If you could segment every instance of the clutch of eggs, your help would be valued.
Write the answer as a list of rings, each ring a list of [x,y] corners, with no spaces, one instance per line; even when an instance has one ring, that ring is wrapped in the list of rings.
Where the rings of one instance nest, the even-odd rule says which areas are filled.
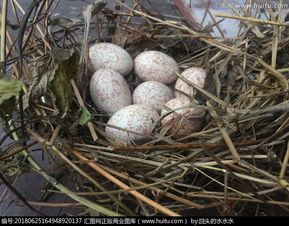
[[[95,105],[111,116],[104,131],[112,137],[130,144],[137,142],[144,141],[151,135],[152,127],[155,121],[159,120],[159,112],[163,117],[161,124],[169,128],[166,135],[171,135],[176,138],[182,137],[198,131],[202,128],[204,112],[200,109],[192,107],[190,103],[190,98],[182,98],[187,96],[191,97],[195,95],[195,89],[180,78],[176,78],[180,70],[176,61],[169,56],[159,51],[146,51],[141,53],[133,60],[126,50],[116,45],[109,43],[99,43],[92,46],[89,51],[90,62],[95,72],[90,81],[90,91],[91,97]],[[185,70],[181,75],[191,82],[203,88],[206,76],[206,71],[201,68],[192,67]],[[127,75],[132,71],[133,67],[136,75],[144,82],[135,88],[132,96],[128,84],[123,76]],[[182,92],[175,91],[175,99],[172,89],[166,85],[173,84],[176,80],[175,89]]]

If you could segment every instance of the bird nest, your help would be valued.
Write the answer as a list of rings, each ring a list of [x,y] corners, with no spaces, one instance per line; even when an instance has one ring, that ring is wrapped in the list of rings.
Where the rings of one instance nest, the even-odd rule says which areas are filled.
[[[249,17],[250,11],[240,12],[232,8],[232,15],[218,15],[239,20],[239,32],[237,37],[216,37],[192,19],[182,4],[178,3],[181,15],[169,15],[143,7],[143,1],[135,1],[130,6],[117,0],[107,9],[104,1],[96,1],[85,8],[82,19],[55,17],[52,12],[58,6],[47,0],[35,5],[26,23],[19,23],[23,32],[23,44],[18,50],[10,35],[12,24],[6,29],[7,39],[7,51],[5,63],[7,69],[5,78],[0,81],[1,118],[8,131],[1,141],[1,179],[16,193],[14,186],[9,186],[11,177],[31,169],[45,178],[56,189],[49,192],[61,192],[73,199],[90,214],[115,216],[160,215],[176,216],[181,215],[287,215],[289,202],[288,197],[289,120],[288,77],[289,30],[282,18],[282,11],[275,12],[271,9],[257,9],[255,18]],[[158,50],[172,56],[183,70],[190,67],[202,67],[208,72],[205,87],[201,88],[186,81],[198,91],[192,102],[206,112],[204,129],[183,137],[174,138],[165,134],[155,125],[146,143],[129,145],[108,136],[104,130],[109,117],[91,103],[88,86],[91,75],[87,52],[90,45],[96,42],[110,42],[125,48],[133,57],[145,50]],[[55,171],[65,172],[75,183],[77,190],[69,189],[52,176]],[[40,145],[43,155],[50,163],[50,168],[42,168],[40,163],[32,155],[31,146]],[[135,88],[139,81],[133,73],[126,78],[131,89]],[[19,52],[23,57],[23,77],[19,68]],[[10,136],[15,140],[7,146],[2,145],[3,141]],[[263,14],[270,15],[271,20],[256,19]],[[28,205],[34,205],[18,193],[18,197]],[[21,9],[20,5],[14,0],[12,6]]]

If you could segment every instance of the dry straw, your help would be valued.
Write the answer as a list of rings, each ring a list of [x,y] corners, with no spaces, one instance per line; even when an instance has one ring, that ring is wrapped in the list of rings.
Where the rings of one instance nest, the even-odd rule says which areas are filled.
[[[87,214],[95,212],[101,215],[164,215],[173,216],[203,214],[209,210],[211,214],[228,215],[288,215],[288,162],[289,156],[288,135],[288,116],[289,36],[288,23],[284,21],[282,9],[277,12],[267,9],[254,12],[249,8],[245,11],[238,11],[232,7],[232,15],[219,14],[214,16],[207,5],[207,11],[204,16],[210,16],[216,23],[212,25],[220,32],[220,36],[213,37],[202,24],[198,24],[191,18],[185,5],[176,1],[180,14],[170,15],[157,11],[156,7],[147,5],[142,1],[133,1],[132,6],[117,0],[110,9],[105,8],[105,1],[95,1],[95,5],[89,5],[84,12],[84,19],[53,17],[53,9],[59,7],[56,1],[44,0],[35,8],[25,29],[23,46],[25,107],[25,128],[33,142],[23,145],[19,145],[6,153],[1,152],[0,163],[2,174],[11,166],[9,159],[16,161],[23,154],[30,163],[29,167],[41,175],[57,189],[49,192],[59,192],[73,198],[77,203],[51,203],[26,201],[31,205],[62,207],[76,206]],[[208,72],[205,89],[190,83],[179,74],[180,78],[195,88],[198,92],[193,102],[206,110],[206,125],[202,131],[175,140],[164,133],[168,128],[160,129],[157,122],[147,143],[128,146],[123,142],[107,135],[104,130],[108,117],[92,105],[87,90],[90,73],[87,52],[87,44],[104,41],[115,43],[127,49],[133,57],[147,49],[156,49],[164,52],[175,58],[183,69],[194,66],[205,68]],[[7,75],[16,79],[20,76],[17,67],[17,58],[19,51],[15,46],[11,26],[6,27],[4,21],[7,16],[4,9],[1,14],[1,61],[6,63]],[[49,158],[53,168],[64,167],[80,189],[77,193],[71,191],[50,175],[51,169],[41,168],[38,162],[30,156],[31,152],[28,148],[36,143],[40,143],[45,158]],[[216,17],[229,18],[238,20],[240,29],[237,36],[225,38]],[[9,118],[10,134],[16,140],[23,140],[19,128],[18,118]],[[10,0],[10,6],[17,22],[23,10],[17,0]],[[133,88],[135,80],[129,76],[128,81]],[[261,15],[270,15],[270,19],[259,19]],[[2,150],[6,149],[2,144],[8,135],[0,141]],[[3,1],[4,8],[8,1]],[[7,37],[6,44],[3,37]]]

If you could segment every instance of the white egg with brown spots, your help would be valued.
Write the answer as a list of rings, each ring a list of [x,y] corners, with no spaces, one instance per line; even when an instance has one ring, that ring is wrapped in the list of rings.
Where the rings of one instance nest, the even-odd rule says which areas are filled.
[[[149,81],[142,83],[138,86],[135,89],[133,93],[133,103],[136,104],[146,104],[152,106],[156,111],[160,112],[162,108],[169,100],[173,98],[173,92],[171,88],[162,83],[154,81]]]
[[[117,72],[124,76],[128,75],[132,70],[133,68],[133,61],[129,53],[124,49],[119,46],[116,45],[111,43],[99,43],[90,47],[89,52],[89,56],[92,67],[94,71],[96,71],[101,68],[105,68],[112,69]]]
[[[179,67],[176,61],[171,57],[159,51],[155,51],[151,50],[152,51],[146,51],[139,54],[134,60],[134,70],[137,75],[141,80],[146,81],[155,81],[160,82],[166,84],[170,84],[176,81],[177,77],[177,73],[179,73]]]
[[[125,79],[117,72],[111,69],[100,69],[95,72],[90,81],[90,94],[94,104],[109,115],[113,114],[120,109],[126,106],[131,105],[132,101],[131,94],[129,87]]]
[[[192,83],[202,88],[205,86],[205,81],[207,74],[205,70],[199,67],[191,67],[182,72],[182,74],[181,75],[186,79]],[[175,92],[175,96],[179,98],[188,97],[193,97],[196,93],[196,89],[186,82],[180,78],[178,78],[176,82],[175,87],[176,91]]]
[[[157,111],[155,111],[151,106],[138,104],[134,105],[126,106],[118,111],[111,117],[107,123],[108,124],[105,129],[105,132],[112,137],[120,140],[125,142],[129,144],[146,140],[151,134],[153,123],[159,119],[159,115]],[[110,125],[115,127],[117,128],[110,127]]]
[[[182,137],[187,136],[193,133],[201,130],[203,124],[204,114],[203,110],[192,106],[188,98],[174,98],[167,103],[161,113],[161,116],[164,117],[161,122],[163,127],[170,128],[166,131],[168,135],[172,135],[174,138],[178,138]]]

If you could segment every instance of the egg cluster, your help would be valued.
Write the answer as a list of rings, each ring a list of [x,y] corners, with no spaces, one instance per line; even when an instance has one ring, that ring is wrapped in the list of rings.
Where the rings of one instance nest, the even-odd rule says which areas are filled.
[[[146,140],[151,134],[154,123],[160,120],[161,124],[167,128],[166,134],[175,137],[182,137],[201,130],[203,123],[204,111],[198,108],[192,107],[190,99],[195,95],[196,91],[191,85],[181,79],[177,75],[180,71],[178,64],[173,58],[159,51],[150,50],[142,52],[133,60],[128,52],[124,49],[116,45],[109,43],[99,43],[92,46],[89,51],[89,56],[92,67],[95,72],[90,81],[90,93],[93,103],[111,117],[107,123],[105,132],[110,136],[130,144],[137,142]],[[191,83],[203,88],[206,76],[206,71],[201,68],[192,67],[187,69],[181,73],[182,77]],[[143,82],[134,89],[132,94],[124,77],[133,71]],[[171,90],[174,85],[175,91]]]

